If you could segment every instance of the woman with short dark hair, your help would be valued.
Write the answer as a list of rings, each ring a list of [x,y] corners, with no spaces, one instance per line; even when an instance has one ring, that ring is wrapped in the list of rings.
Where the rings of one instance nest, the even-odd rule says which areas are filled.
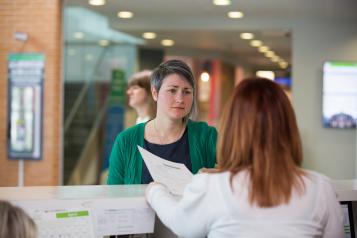
[[[216,161],[216,146],[217,132],[215,128],[207,125],[205,122],[196,122],[190,119],[195,110],[196,100],[195,92],[196,94],[195,80],[191,70],[188,65],[179,60],[169,60],[159,65],[153,72],[151,78],[151,90],[153,98],[156,101],[157,109],[155,118],[145,123],[141,123],[122,132],[118,135],[114,143],[110,158],[109,174],[107,184],[148,184],[153,180],[138,150],[137,145],[142,147],[154,154],[170,161],[184,164],[191,172],[195,174],[202,168],[214,168]]]

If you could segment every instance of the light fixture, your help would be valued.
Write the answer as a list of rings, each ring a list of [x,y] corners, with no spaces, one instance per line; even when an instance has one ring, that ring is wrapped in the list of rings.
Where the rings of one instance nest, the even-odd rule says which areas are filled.
[[[267,51],[266,53],[265,51],[265,56],[269,58],[271,58],[275,56],[275,53],[272,51]]]
[[[200,77],[201,81],[206,82],[208,82],[210,78],[210,76],[208,72],[205,71],[201,73]]]
[[[165,46],[172,46],[176,43],[172,40],[170,39],[163,39],[161,42],[162,45]]]
[[[144,32],[142,35],[143,38],[148,39],[155,39],[156,37],[156,33],[152,32]]]
[[[82,32],[75,32],[73,36],[75,37],[73,38],[79,39],[83,39],[84,37],[84,33]]]
[[[235,19],[239,18],[241,18],[245,15],[241,12],[239,11],[230,11],[232,12],[228,12],[227,14],[229,18],[237,18]]]
[[[103,39],[101,40],[99,40],[98,43],[99,45],[104,47],[109,45],[110,44],[109,40]]]
[[[279,66],[284,69],[287,68],[288,64],[287,62],[281,62],[280,61]]]
[[[254,38],[254,35],[251,33],[241,33],[240,36],[241,38],[246,40],[250,40]]]
[[[231,1],[229,0],[213,0],[213,4],[215,5],[222,6],[230,5],[231,3]]]
[[[279,57],[278,56],[274,56],[270,59],[274,62],[278,62],[279,61]]]
[[[104,0],[89,0],[89,4],[95,6],[99,6],[107,4],[106,3],[106,1]]]
[[[274,80],[275,76],[274,72],[272,71],[260,70],[256,72],[256,76],[262,78],[266,78],[272,80]]]
[[[269,51],[269,47],[265,46],[260,46],[262,47],[259,47],[258,51],[264,53],[268,51]]]
[[[129,11],[121,11],[117,13],[117,15],[119,18],[123,18],[128,19],[133,17],[133,13]]]
[[[258,40],[252,40],[250,43],[250,45],[254,47],[258,47],[262,46],[262,42]]]

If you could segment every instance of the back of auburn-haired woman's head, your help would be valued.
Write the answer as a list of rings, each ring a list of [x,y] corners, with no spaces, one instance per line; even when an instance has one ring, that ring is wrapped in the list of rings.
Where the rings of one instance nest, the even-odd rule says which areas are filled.
[[[218,166],[221,171],[232,171],[232,176],[241,171],[247,169],[250,175],[250,202],[255,203],[261,207],[269,207],[289,202],[293,187],[302,188],[301,177],[302,172],[299,168],[302,162],[302,154],[301,143],[294,112],[289,100],[279,85],[267,79],[257,78],[251,78],[242,81],[236,88],[222,115],[217,154]]]

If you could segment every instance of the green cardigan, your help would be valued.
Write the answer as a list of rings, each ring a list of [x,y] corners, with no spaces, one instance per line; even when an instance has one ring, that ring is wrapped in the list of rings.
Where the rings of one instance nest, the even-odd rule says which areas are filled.
[[[116,184],[141,184],[142,168],[142,158],[138,150],[137,145],[144,147],[144,132],[146,123],[142,123],[125,130],[117,136],[112,149],[110,157],[109,173],[108,177],[107,184],[111,185]],[[188,127],[188,132],[189,150],[193,174],[197,173],[200,168],[213,168],[216,163],[216,148],[217,132],[215,128],[207,125],[205,122],[196,122],[189,120],[187,125]]]

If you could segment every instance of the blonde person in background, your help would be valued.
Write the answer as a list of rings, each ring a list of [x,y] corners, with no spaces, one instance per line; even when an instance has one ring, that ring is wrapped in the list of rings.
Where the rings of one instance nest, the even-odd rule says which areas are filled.
[[[9,202],[0,200],[0,238],[37,238],[37,231],[36,226],[34,222],[21,208],[11,205]]]
[[[236,88],[222,115],[218,141],[217,154],[218,169],[214,171],[208,171],[195,175],[191,183],[187,185],[182,198],[178,199],[171,195],[165,186],[158,183],[151,183],[148,187],[146,193],[147,200],[163,223],[175,233],[181,237],[197,237],[222,238],[229,237],[308,238],[316,237],[333,238],[344,238],[343,227],[343,218],[341,208],[337,200],[335,191],[327,177],[316,172],[301,169],[302,157],[301,141],[293,109],[287,97],[280,86],[269,80],[256,78],[242,81]]]
[[[134,108],[137,114],[136,123],[137,124],[149,121],[151,119],[155,116],[156,110],[156,104],[152,97],[151,92],[150,78],[152,71],[148,70],[144,70],[134,74],[130,79],[128,83],[127,93],[128,97],[128,103],[130,107]]]

